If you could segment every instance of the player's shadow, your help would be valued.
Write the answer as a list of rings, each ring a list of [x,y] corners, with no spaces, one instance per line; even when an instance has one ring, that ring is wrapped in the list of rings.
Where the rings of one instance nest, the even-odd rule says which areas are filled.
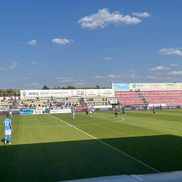
[[[36,181],[40,182],[42,181],[47,182],[74,179],[102,176],[128,174],[137,174],[152,173],[156,171],[134,159],[142,161],[146,164],[160,171],[171,171],[182,170],[182,137],[171,135],[159,135],[157,136],[146,136],[122,138],[115,138],[96,140],[67,141],[61,142],[20,145],[10,145],[0,146],[0,181],[13,182],[25,181],[28,182]],[[123,153],[124,151],[128,156]],[[131,155],[134,158],[130,158]]]

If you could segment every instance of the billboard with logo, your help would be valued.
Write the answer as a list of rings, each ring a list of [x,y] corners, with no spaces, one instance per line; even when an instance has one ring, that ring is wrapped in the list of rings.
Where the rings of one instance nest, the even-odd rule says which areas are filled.
[[[129,90],[130,88],[130,84],[128,83],[113,83],[112,85],[112,89],[115,90],[124,90],[122,91],[126,90]]]
[[[112,84],[112,88],[115,90],[119,90],[123,91],[128,90],[169,90],[182,89],[182,83],[178,83],[172,82],[174,83],[114,83]]]

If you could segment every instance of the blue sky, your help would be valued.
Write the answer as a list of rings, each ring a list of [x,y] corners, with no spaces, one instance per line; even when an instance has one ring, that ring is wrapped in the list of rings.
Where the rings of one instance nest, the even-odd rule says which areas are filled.
[[[17,88],[28,89],[41,88],[44,84],[50,87],[71,85],[76,87],[93,86],[111,86],[112,82],[126,83],[131,82],[182,82],[182,28],[181,21],[182,13],[181,9],[182,5],[182,0],[118,0],[55,0],[18,0],[14,1],[10,0],[0,0],[0,88]]]

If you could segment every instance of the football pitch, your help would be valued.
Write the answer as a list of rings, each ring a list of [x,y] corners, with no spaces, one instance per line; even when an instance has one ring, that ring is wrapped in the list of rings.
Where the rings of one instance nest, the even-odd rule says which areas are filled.
[[[92,117],[84,115],[86,113],[76,113],[76,117],[74,120],[71,114],[37,115],[20,115],[12,116],[14,130],[12,135],[13,141],[11,145],[4,145],[3,141],[4,133],[2,123],[0,129],[0,182],[18,182],[22,181],[31,182],[33,181],[46,182],[85,178],[92,177],[128,174],[142,174],[182,170],[182,110],[168,110],[164,111],[159,111],[154,116],[151,111],[127,111],[125,116],[119,113],[119,117],[114,117],[113,112],[96,112]],[[5,116],[0,116],[1,122]]]

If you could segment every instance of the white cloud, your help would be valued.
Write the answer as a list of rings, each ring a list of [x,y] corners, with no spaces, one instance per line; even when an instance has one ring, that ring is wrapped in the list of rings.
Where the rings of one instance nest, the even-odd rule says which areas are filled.
[[[16,69],[18,67],[19,63],[15,62],[14,62],[9,65],[2,67],[0,67],[0,69],[1,71],[10,70]]]
[[[21,80],[29,80],[31,78],[24,76],[19,79]]]
[[[104,57],[104,60],[109,61],[114,60],[110,57]]]
[[[106,76],[110,79],[117,79],[118,77],[118,75],[110,74]]]
[[[119,11],[111,12],[107,9],[99,9],[97,13],[87,16],[81,18],[81,19],[77,22],[81,24],[81,27],[85,28],[94,29],[99,28],[103,28],[110,24],[128,25],[134,25],[140,23],[142,20],[137,17],[129,15],[124,15],[118,12]]]
[[[63,38],[54,38],[53,40],[52,38],[52,43],[60,45],[65,45],[70,43],[74,40]]]
[[[37,44],[37,40],[33,39],[34,40],[30,40],[28,43],[27,41],[27,45],[34,46]]]
[[[9,69],[14,69],[20,64],[16,62],[12,63],[8,68]]]
[[[122,75],[109,74],[107,75],[97,75],[96,74],[95,79],[100,80],[106,80],[113,81],[125,79],[136,79],[134,80],[139,79],[142,77],[138,75],[137,76],[134,72],[130,72],[130,73]]]
[[[170,67],[176,67],[178,65],[174,63],[170,65],[172,66]]]
[[[182,48],[162,48],[161,50],[160,48],[159,54],[162,55],[166,55],[169,56],[167,55],[172,56],[182,56]]]
[[[95,78],[98,79],[113,79],[118,78],[118,76],[113,74],[110,74],[106,75],[96,75]]]
[[[86,86],[90,84],[90,83],[85,81],[81,81],[77,80],[77,81],[72,83],[73,86],[77,87],[82,86]]]
[[[69,86],[67,85],[76,86],[83,85],[87,85],[87,82],[83,79],[76,78],[72,77],[64,77],[60,76],[62,77],[57,77],[56,80],[57,80],[59,84],[63,84]]]
[[[158,72],[165,71],[169,70],[169,68],[161,66],[156,66],[158,67],[151,68],[150,71]]]
[[[97,79],[101,79],[105,77],[101,75],[100,75],[96,75],[95,78]]]
[[[150,14],[147,12],[135,12],[131,14],[137,17],[143,18],[150,17]]]
[[[139,76],[137,76],[136,73],[132,72],[134,73],[130,73],[129,76],[129,78],[136,79],[141,77]]]
[[[74,80],[74,78],[72,77],[57,77],[56,80],[57,78],[58,82],[62,83],[69,82],[73,82]]]
[[[29,87],[35,88],[39,88],[39,89],[43,86],[39,83],[37,82],[33,82],[26,85]]]
[[[171,80],[171,78],[170,77],[166,77],[166,80]]]
[[[182,71],[172,71],[168,73],[168,75],[173,76],[182,76]]]

